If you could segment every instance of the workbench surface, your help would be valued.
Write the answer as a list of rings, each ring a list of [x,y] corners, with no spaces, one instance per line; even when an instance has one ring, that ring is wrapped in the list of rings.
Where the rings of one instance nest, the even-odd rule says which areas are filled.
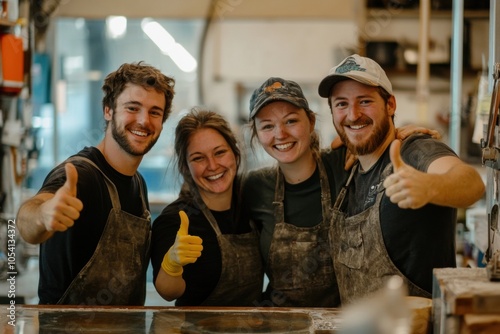
[[[75,333],[79,332],[92,333],[208,333],[314,333],[318,334],[334,333],[339,323],[339,309],[289,308],[224,308],[190,307],[83,307],[24,305],[15,305],[15,311],[8,305],[0,305],[0,333],[22,333],[26,334],[37,333]]]

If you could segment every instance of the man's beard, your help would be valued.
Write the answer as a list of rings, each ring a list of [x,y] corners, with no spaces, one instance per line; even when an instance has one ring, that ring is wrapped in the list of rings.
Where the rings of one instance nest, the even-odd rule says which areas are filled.
[[[386,117],[379,126],[375,127],[373,132],[368,139],[363,142],[356,144],[352,143],[349,139],[342,125],[338,126],[334,124],[338,134],[343,142],[352,154],[359,156],[366,155],[372,153],[379,147],[383,144],[390,130],[390,122],[389,117]]]
[[[132,155],[137,156],[142,156],[146,154],[154,146],[157,141],[159,137],[155,138],[149,143],[147,147],[142,150],[136,150],[128,140],[125,129],[118,129],[115,122],[114,118],[115,114],[114,113],[112,119],[110,123],[113,137],[120,147],[126,152]]]

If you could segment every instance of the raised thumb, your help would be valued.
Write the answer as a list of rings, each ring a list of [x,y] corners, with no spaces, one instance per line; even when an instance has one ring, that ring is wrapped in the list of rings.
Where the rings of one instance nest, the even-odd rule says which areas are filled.
[[[188,235],[189,221],[188,217],[185,212],[181,210],[180,212],[179,210],[179,214],[181,221],[180,227],[177,234],[180,235]]]
[[[71,195],[76,196],[77,194],[77,189],[78,173],[75,166],[71,163],[66,163],[65,165],[66,179],[64,186],[69,192]]]
[[[400,168],[404,166],[404,162],[401,156],[400,150],[401,146],[401,141],[399,140],[395,140],[391,143],[390,152],[390,159],[393,165],[394,171],[396,171]]]

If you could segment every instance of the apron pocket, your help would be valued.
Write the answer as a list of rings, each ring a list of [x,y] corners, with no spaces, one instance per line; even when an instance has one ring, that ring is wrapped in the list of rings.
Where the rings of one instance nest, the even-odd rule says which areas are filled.
[[[239,270],[238,279],[238,286],[244,286],[248,285],[255,284],[255,282],[263,282],[264,270],[261,262],[260,261],[261,257],[259,251],[253,251],[249,250],[249,254],[245,256],[238,256],[238,263],[237,265]],[[259,261],[255,261],[256,258]]]
[[[315,287],[328,286],[331,284],[331,277],[333,277],[333,262],[330,255],[328,242],[318,242],[293,242],[293,255],[296,266],[292,268],[293,272],[292,280],[293,282],[293,288]]]
[[[345,225],[339,240],[340,244],[339,252],[338,257],[339,262],[350,268],[355,269],[360,269],[362,265],[364,256],[364,250],[362,233],[360,223],[355,225]]]
[[[125,238],[120,238],[114,248],[109,250],[110,257],[109,261],[113,264],[113,268],[116,268],[117,272],[118,272],[125,277],[135,277],[141,274],[142,270],[142,266],[141,261],[145,256],[141,251],[140,246],[130,240]]]

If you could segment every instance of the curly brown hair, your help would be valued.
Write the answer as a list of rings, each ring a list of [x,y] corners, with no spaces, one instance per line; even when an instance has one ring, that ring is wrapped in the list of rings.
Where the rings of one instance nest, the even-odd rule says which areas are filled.
[[[124,90],[128,83],[138,85],[146,89],[152,88],[159,92],[165,93],[165,105],[164,109],[163,122],[168,118],[172,110],[172,101],[175,93],[174,90],[175,80],[161,73],[161,71],[154,67],[146,64],[142,61],[135,63],[124,63],[115,71],[108,74],[104,81],[102,88],[104,95],[102,102],[103,108],[108,107],[114,110],[116,107],[116,102],[118,97]]]

